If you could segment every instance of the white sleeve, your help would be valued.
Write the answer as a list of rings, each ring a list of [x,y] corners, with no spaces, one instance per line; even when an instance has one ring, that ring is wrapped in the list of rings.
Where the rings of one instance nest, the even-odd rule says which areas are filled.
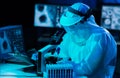
[[[96,45],[91,53],[84,59],[78,64],[77,63],[75,67],[76,71],[75,69],[76,73],[76,74],[81,75],[88,75],[92,74],[97,67],[100,63],[100,61],[101,61],[103,57],[103,53],[101,47],[98,45]]]
[[[107,43],[108,41],[107,45],[108,44],[106,48],[106,55],[107,55],[105,59],[105,63],[108,64],[115,66],[117,54],[117,44],[115,40],[111,34],[110,33],[106,33],[108,34],[107,37]],[[111,61],[115,63],[113,64],[114,63],[110,64],[111,62]]]
[[[76,63],[75,70],[76,68],[76,73],[80,75],[89,75],[93,73],[96,69],[100,69],[100,66],[103,65],[104,66],[109,64],[107,63],[111,61],[114,56],[115,58],[116,52],[116,47],[114,39],[110,36],[109,38],[109,35],[103,35],[98,42],[99,44],[96,45],[93,49],[91,53],[84,59],[83,60],[81,63],[77,64]],[[108,53],[109,51],[109,55]]]

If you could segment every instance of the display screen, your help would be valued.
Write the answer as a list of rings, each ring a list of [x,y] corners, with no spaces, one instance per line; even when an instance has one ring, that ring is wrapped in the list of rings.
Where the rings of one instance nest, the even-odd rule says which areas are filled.
[[[60,26],[59,21],[61,15],[67,6],[58,5],[46,4],[35,4],[34,11],[34,26],[37,27],[56,27],[61,28],[61,24]]]
[[[22,26],[20,25],[8,25],[10,26],[5,26],[0,28],[0,59],[8,58],[7,54],[10,53],[15,53],[13,54],[19,53],[23,53],[24,55],[25,49],[24,42],[23,33]]]
[[[120,5],[102,5],[101,16],[101,26],[106,28],[109,29],[116,30],[120,30]]]

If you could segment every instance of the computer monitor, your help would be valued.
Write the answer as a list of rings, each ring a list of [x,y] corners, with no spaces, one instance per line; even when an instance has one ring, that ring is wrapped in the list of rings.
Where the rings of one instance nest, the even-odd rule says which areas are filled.
[[[118,44],[120,44],[120,5],[118,4],[104,4],[102,5],[101,14],[101,26],[109,30],[110,32],[113,36],[117,43]]]
[[[102,5],[101,16],[101,26],[107,28],[107,29],[116,30],[120,30],[120,5],[114,4],[104,4]]]
[[[22,25],[10,25],[2,27],[0,29],[0,59],[5,59],[9,58],[8,52],[9,53],[15,53],[13,54],[21,53],[22,54],[23,53],[24,55],[25,51],[24,40],[23,36]]]
[[[56,28],[61,28],[61,24],[60,26],[59,21],[61,15],[67,6],[63,5],[65,6],[61,5],[49,4],[43,4],[37,3],[36,5],[35,3],[34,12],[34,26],[37,27],[49,27],[53,28],[58,27]]]

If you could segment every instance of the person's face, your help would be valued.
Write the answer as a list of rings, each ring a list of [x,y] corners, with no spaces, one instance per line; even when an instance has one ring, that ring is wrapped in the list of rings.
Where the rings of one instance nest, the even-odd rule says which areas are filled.
[[[71,26],[67,26],[63,28],[67,31],[65,32],[68,32],[73,34],[77,34],[79,31],[79,33],[86,30],[87,29],[88,29],[85,24],[79,23],[76,24]]]
[[[75,36],[79,38],[80,38],[83,37],[81,38],[88,36],[90,32],[91,31],[89,26],[88,26],[83,23],[84,24],[79,23],[77,24],[72,26],[64,27],[64,29],[65,29],[67,33],[69,33],[73,36]]]

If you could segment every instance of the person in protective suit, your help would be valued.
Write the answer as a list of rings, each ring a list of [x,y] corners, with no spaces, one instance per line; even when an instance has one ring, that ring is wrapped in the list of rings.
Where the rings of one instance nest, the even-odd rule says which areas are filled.
[[[113,37],[109,32],[109,31],[104,28],[99,26],[95,21],[95,19],[92,13],[92,11],[88,5],[81,3],[77,2],[79,3],[75,3],[69,7],[67,9],[62,15],[60,19],[60,24],[62,25],[66,32],[63,37],[63,39],[56,49],[56,51],[53,55],[63,59],[59,61],[56,62],[59,63],[70,63],[73,65],[75,74],[79,78],[113,78],[113,76],[115,68],[117,52],[117,48],[116,43]],[[45,58],[51,57],[50,56],[50,55],[46,55]]]

